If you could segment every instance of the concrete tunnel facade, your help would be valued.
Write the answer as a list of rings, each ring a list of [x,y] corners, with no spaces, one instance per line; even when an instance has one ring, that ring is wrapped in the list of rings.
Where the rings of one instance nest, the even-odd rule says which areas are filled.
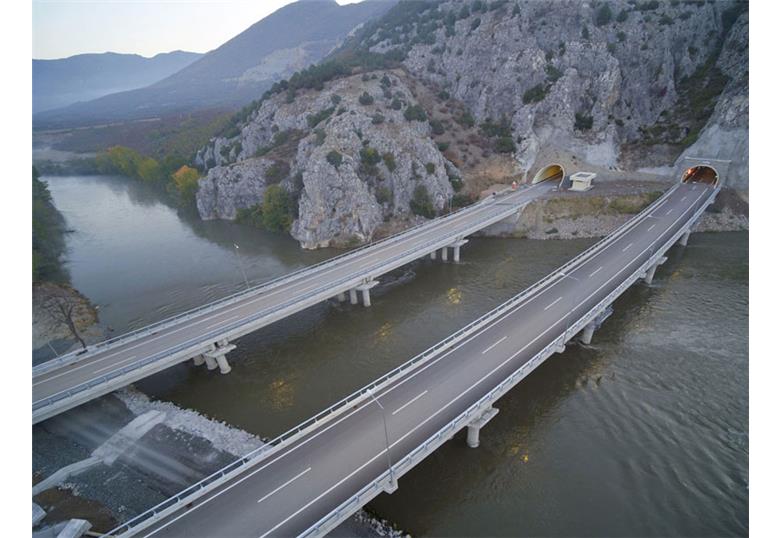
[[[563,166],[556,163],[543,166],[534,176],[531,183],[536,184],[545,181],[555,181],[559,183],[565,178],[565,170]]]
[[[715,168],[709,165],[697,165],[686,169],[683,173],[681,179],[681,183],[703,183],[714,187],[718,185],[720,180],[719,174]]]

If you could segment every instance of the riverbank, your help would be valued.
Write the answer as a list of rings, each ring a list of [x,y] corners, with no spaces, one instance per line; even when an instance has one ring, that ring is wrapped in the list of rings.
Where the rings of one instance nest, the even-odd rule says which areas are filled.
[[[33,485],[37,484],[60,470],[99,455],[98,460],[63,480],[60,484],[38,492],[32,499],[48,513],[40,525],[41,529],[75,517],[92,522],[92,531],[107,532],[235,460],[262,447],[264,440],[245,431],[168,402],[153,400],[131,387],[118,391],[33,427]],[[361,510],[334,531],[334,536],[353,538],[400,537],[405,535],[386,522]],[[140,418],[150,417],[151,427],[139,435],[133,436],[136,427],[121,435],[122,439],[118,442],[115,435]]]
[[[54,353],[50,347],[57,349],[58,353],[68,352],[80,346],[68,325],[67,318],[70,317],[79,336],[88,344],[102,340],[105,335],[99,324],[98,311],[88,298],[67,283],[41,282],[32,284],[32,342],[34,363],[46,360]]]

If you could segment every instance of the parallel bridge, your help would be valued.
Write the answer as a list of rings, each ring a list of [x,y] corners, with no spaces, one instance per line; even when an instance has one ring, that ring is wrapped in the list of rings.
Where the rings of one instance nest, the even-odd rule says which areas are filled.
[[[399,478],[465,427],[469,446],[478,446],[480,429],[499,411],[493,404],[552,354],[563,351],[567,342],[576,337],[588,343],[601,322],[611,313],[611,305],[625,290],[640,279],[648,283],[674,243],[686,244],[693,224],[720,191],[716,175],[712,183],[690,180],[676,185],[637,216],[545,278],[416,357],[260,449],[226,467],[110,533],[116,535],[171,537],[198,536],[323,536],[381,492],[394,492]]]
[[[403,265],[428,255],[435,259],[438,251],[446,262],[451,248],[454,262],[459,260],[461,247],[467,242],[466,237],[514,214],[531,201],[556,188],[553,182],[544,182],[516,191],[506,191],[444,217],[432,220],[391,237],[177,316],[101,343],[89,346],[86,352],[75,352],[35,367],[33,371],[33,424],[189,359],[226,374],[231,369],[225,354],[235,348],[234,340],[320,302],[336,297],[357,304],[359,293],[365,306],[370,306],[370,289],[377,284],[376,278]]]

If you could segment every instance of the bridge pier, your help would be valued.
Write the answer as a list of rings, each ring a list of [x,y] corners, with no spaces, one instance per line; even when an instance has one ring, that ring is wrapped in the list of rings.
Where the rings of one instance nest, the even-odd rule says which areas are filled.
[[[357,294],[357,290],[353,288],[349,290],[350,302],[352,305],[356,305],[358,302]]]
[[[345,292],[342,292],[337,295],[337,300],[342,303],[346,301],[346,296]]]
[[[580,340],[583,344],[589,345],[591,343],[593,335],[596,329],[596,324],[592,321],[587,324],[583,330],[581,335]]]
[[[432,260],[436,260],[436,255],[437,251],[435,250],[430,253],[430,259]]]
[[[203,365],[206,361],[203,355],[201,354],[202,355],[197,355],[193,358],[193,362],[195,366],[199,366]]]
[[[467,425],[467,445],[471,448],[477,448],[479,445],[479,430],[483,427],[494,417],[498,414],[499,410],[491,406],[481,413],[480,416]]]
[[[453,249],[453,260],[456,264],[460,262],[460,251],[461,247],[469,241],[466,239],[461,239],[450,245]]]
[[[588,345],[591,343],[594,333],[613,312],[612,306],[608,306],[585,326],[582,331],[579,339],[582,344]]]
[[[378,281],[372,280],[363,284],[362,284],[356,288],[357,291],[361,291],[362,295],[363,301],[364,306],[367,307],[371,306],[370,295],[370,289],[377,285]]]
[[[668,260],[666,257],[662,257],[659,261],[647,270],[644,277],[644,281],[646,285],[650,285],[653,279],[657,268]]]
[[[442,261],[447,262],[448,260],[448,247],[446,246],[441,249],[441,257]]]
[[[690,234],[690,230],[686,230],[686,232],[681,236],[679,241],[678,244],[683,247],[687,246]]]
[[[213,346],[211,350],[207,351],[204,355],[208,369],[213,370],[219,366],[220,373],[225,374],[229,373],[232,369],[229,364],[226,358],[226,354],[236,348],[235,344],[231,344],[226,340],[222,340],[218,344]]]

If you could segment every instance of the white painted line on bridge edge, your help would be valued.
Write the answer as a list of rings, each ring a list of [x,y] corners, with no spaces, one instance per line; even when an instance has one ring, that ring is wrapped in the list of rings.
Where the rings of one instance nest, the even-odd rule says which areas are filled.
[[[562,297],[558,297],[557,299],[550,304],[544,308],[545,311],[552,307],[562,299]]]
[[[486,354],[487,353],[498,345],[502,342],[507,339],[508,336],[504,336],[484,350],[483,349],[482,354]]]
[[[257,503],[261,503],[262,502],[276,493],[291,483],[310,471],[311,471],[311,467],[309,467],[303,471],[289,480],[278,487],[258,500]]]
[[[426,394],[427,394],[428,390],[426,390],[420,394],[416,396],[406,403],[394,411],[392,413],[393,416],[400,412],[401,411],[405,408],[413,403]]]

